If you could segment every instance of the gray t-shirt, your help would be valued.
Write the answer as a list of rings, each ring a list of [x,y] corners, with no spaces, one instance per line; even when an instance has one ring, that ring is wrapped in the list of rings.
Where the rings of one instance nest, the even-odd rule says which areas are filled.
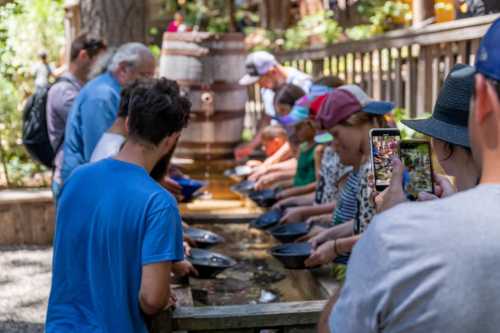
[[[500,332],[500,185],[481,185],[474,189],[457,194],[449,198],[430,202],[402,204],[375,217],[354,249],[349,263],[345,285],[330,317],[330,328],[332,333],[369,332],[384,332],[427,333],[438,332],[469,333],[474,332],[489,333]]]
[[[68,72],[62,75],[67,80],[60,80],[51,87],[48,93],[46,110],[47,114],[47,126],[50,142],[53,149],[59,149],[56,154],[55,163],[55,175],[56,181],[60,182],[59,175],[63,157],[63,151],[61,143],[64,134],[67,118],[75,99],[78,95],[82,85],[75,76]]]

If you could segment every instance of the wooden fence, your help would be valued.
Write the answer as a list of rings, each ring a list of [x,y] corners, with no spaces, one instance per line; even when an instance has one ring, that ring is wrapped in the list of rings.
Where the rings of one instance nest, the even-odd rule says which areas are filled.
[[[297,68],[316,77],[323,75],[337,75],[348,83],[355,83],[364,88],[373,98],[394,101],[397,107],[406,109],[413,118],[431,110],[443,81],[452,66],[457,63],[473,64],[480,40],[492,22],[500,17],[499,13],[484,16],[431,25],[418,29],[407,29],[390,32],[381,36],[359,41],[350,41],[337,43],[327,47],[281,53],[276,55],[283,64]],[[257,87],[252,87],[250,93],[249,112],[258,113],[261,105]]]

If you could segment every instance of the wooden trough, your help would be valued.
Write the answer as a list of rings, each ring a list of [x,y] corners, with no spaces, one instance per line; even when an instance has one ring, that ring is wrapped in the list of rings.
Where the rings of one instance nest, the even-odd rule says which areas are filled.
[[[153,319],[150,326],[150,332],[155,333],[186,332],[196,332],[213,333],[217,332],[240,333],[257,333],[264,329],[271,329],[278,332],[295,332],[299,333],[316,332],[316,327],[327,298],[333,294],[340,288],[340,284],[331,277],[331,267],[325,267],[315,270],[287,270],[288,277],[293,281],[293,288],[297,289],[300,294],[309,296],[312,300],[263,304],[230,305],[212,306],[194,306],[193,296],[189,285],[177,286],[173,289],[178,299],[178,307],[174,310],[164,311]],[[209,213],[201,211],[190,211],[186,207],[182,207],[183,212],[183,218],[191,224],[205,223],[227,225],[231,223],[248,223],[259,214],[250,209],[245,213],[241,213],[236,216],[222,212],[216,213]]]

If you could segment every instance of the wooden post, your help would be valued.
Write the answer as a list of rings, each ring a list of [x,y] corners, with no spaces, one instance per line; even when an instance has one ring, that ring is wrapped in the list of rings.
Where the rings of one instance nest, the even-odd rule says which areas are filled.
[[[433,17],[434,15],[434,0],[413,0],[413,26],[418,25],[427,19]]]
[[[423,115],[426,112],[430,112],[432,107],[432,66],[433,62],[432,57],[432,48],[427,46],[421,46],[418,59],[417,89],[417,102],[416,115],[419,116]]]
[[[324,73],[323,74],[324,63],[324,59],[320,58],[322,59],[316,59],[312,60],[312,74],[313,78],[317,78],[321,77]]]

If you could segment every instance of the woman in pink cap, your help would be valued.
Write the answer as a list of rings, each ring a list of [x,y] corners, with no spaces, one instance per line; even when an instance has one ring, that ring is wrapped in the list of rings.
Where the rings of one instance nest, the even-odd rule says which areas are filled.
[[[337,258],[342,258],[340,262],[345,262],[349,253],[362,232],[375,213],[375,208],[371,199],[371,191],[367,181],[371,171],[369,160],[370,149],[369,144],[369,131],[374,128],[388,127],[385,117],[394,107],[392,103],[371,100],[361,88],[355,85],[345,85],[331,92],[321,108],[317,118],[322,127],[333,135],[333,148],[339,156],[341,163],[348,166],[352,166],[353,170],[346,179],[337,201],[337,205],[332,217],[332,228],[326,229],[310,240],[314,250],[305,265],[312,267],[328,263]]]

